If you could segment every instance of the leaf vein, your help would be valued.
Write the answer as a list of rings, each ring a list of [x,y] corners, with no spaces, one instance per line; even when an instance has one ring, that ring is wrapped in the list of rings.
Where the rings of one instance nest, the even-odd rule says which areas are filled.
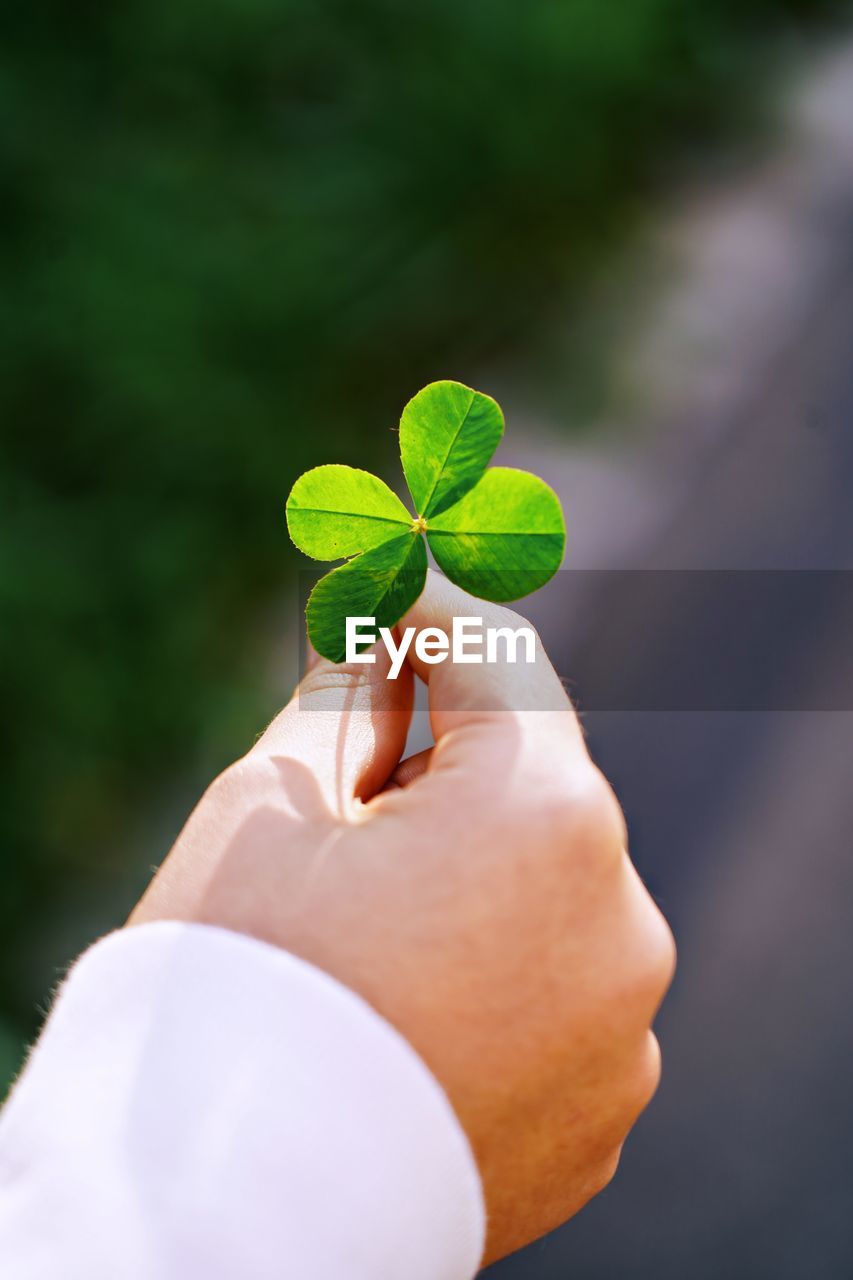
[[[537,530],[539,531],[517,530],[484,531],[467,529],[447,530],[430,528],[429,533],[435,537],[447,536],[454,537],[476,537],[485,538],[494,537],[498,538],[509,537],[540,538],[544,537],[551,538],[561,537],[563,533],[559,530],[549,531]]]
[[[461,420],[449,444],[445,455],[437,474],[431,490],[424,504],[424,510],[418,515],[425,515],[432,501],[448,460],[458,438],[467,421],[476,398],[477,393],[472,390],[470,400],[464,416]]]
[[[296,505],[291,507],[291,511],[309,514],[316,514],[344,516],[398,525],[404,528],[408,527],[407,522],[401,518],[389,517],[359,512],[346,511],[330,508],[305,507]]]

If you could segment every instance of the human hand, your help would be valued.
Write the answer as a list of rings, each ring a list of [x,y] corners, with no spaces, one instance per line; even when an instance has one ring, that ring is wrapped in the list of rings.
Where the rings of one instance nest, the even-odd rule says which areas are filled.
[[[627,1132],[657,1087],[659,1049],[650,1025],[671,977],[675,954],[671,934],[627,857],[624,823],[613,793],[588,756],[575,713],[538,642],[535,665],[425,665],[413,653],[396,682],[385,679],[390,662],[380,646],[375,666],[314,663],[293,698],[253,748],[211,784],[130,921],[172,919],[205,922],[253,935],[306,958],[363,996],[409,1040],[442,1084],[470,1140],[482,1176],[488,1216],[487,1262],[518,1248],[567,1219],[611,1179]],[[451,627],[453,615],[481,615],[487,625],[521,625],[516,614],[472,599],[431,573],[426,590],[402,625]],[[400,764],[412,711],[413,670],[428,682],[435,749]]]

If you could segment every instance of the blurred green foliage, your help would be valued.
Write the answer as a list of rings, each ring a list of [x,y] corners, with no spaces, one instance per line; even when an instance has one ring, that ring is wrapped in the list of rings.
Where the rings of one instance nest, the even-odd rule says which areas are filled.
[[[56,971],[96,926],[117,918],[166,846],[139,850],[172,775],[189,787],[244,747],[270,707],[260,676],[266,646],[257,622],[289,582],[283,499],[301,469],[330,460],[382,465],[394,456],[388,435],[409,392],[435,376],[464,377],[475,361],[530,332],[543,307],[573,284],[672,151],[697,145],[738,108],[765,59],[768,35],[843,8],[827,0],[423,0],[325,0],[128,0],[120,6],[35,0],[0,15],[0,397],[0,573],[3,793],[0,838],[0,1016],[25,1035]]]

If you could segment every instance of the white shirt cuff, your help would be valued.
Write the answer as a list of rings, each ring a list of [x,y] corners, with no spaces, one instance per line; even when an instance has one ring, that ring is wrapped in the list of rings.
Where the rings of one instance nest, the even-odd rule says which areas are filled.
[[[15,1280],[115,1280],[283,1280],[472,1280],[481,1258],[486,1228],[481,1186],[469,1144],[442,1089],[409,1044],[362,999],[323,972],[268,944],[212,927],[165,922],[115,932],[89,950],[71,971],[33,1055],[0,1120],[0,1257]]]

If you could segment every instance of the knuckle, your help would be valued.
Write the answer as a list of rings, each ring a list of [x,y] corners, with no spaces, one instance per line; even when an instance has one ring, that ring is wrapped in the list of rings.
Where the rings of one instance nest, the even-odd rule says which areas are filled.
[[[308,670],[303,676],[298,686],[299,698],[309,699],[347,692],[370,681],[371,664],[341,664],[333,665],[325,661],[320,661]]]
[[[645,1037],[636,1070],[634,1082],[634,1103],[635,1117],[646,1108],[656,1093],[661,1079],[662,1065],[660,1046],[654,1033],[650,1030]]]
[[[666,919],[643,883],[636,869],[626,856],[623,861],[625,874],[623,972],[628,992],[635,1001],[650,1007],[653,1016],[673,978],[676,962],[676,946],[672,931]]]
[[[573,858],[588,860],[594,865],[615,864],[621,859],[626,843],[625,827],[621,809],[611,787],[598,768],[590,762],[574,771],[569,786],[564,783],[553,788],[542,810],[543,818]]]
[[[669,987],[675,974],[676,961],[676,945],[672,931],[667,921],[653,900],[649,897],[648,937],[646,941],[646,977],[649,988],[658,1003]]]
[[[619,957],[611,972],[610,997],[617,1015],[631,1025],[648,1029],[672,980],[675,964],[675,946],[671,930],[663,916],[642,886],[638,910],[636,901],[623,919]]]
[[[618,1170],[621,1157],[622,1148],[620,1143],[614,1150],[610,1150],[599,1162],[591,1178],[588,1199],[596,1196],[606,1189],[613,1180]]]
[[[627,994],[638,1015],[649,1021],[653,1018],[670,984],[674,968],[674,946],[671,941],[671,935],[660,913],[656,911],[656,916],[661,922],[648,937],[644,938],[641,950],[635,960],[629,977]]]
[[[623,1142],[641,1114],[651,1102],[657,1091],[661,1077],[661,1056],[659,1042],[652,1031],[647,1030],[635,1048],[624,1061],[616,1091],[615,1103],[607,1135],[611,1151],[614,1145],[620,1150]]]

